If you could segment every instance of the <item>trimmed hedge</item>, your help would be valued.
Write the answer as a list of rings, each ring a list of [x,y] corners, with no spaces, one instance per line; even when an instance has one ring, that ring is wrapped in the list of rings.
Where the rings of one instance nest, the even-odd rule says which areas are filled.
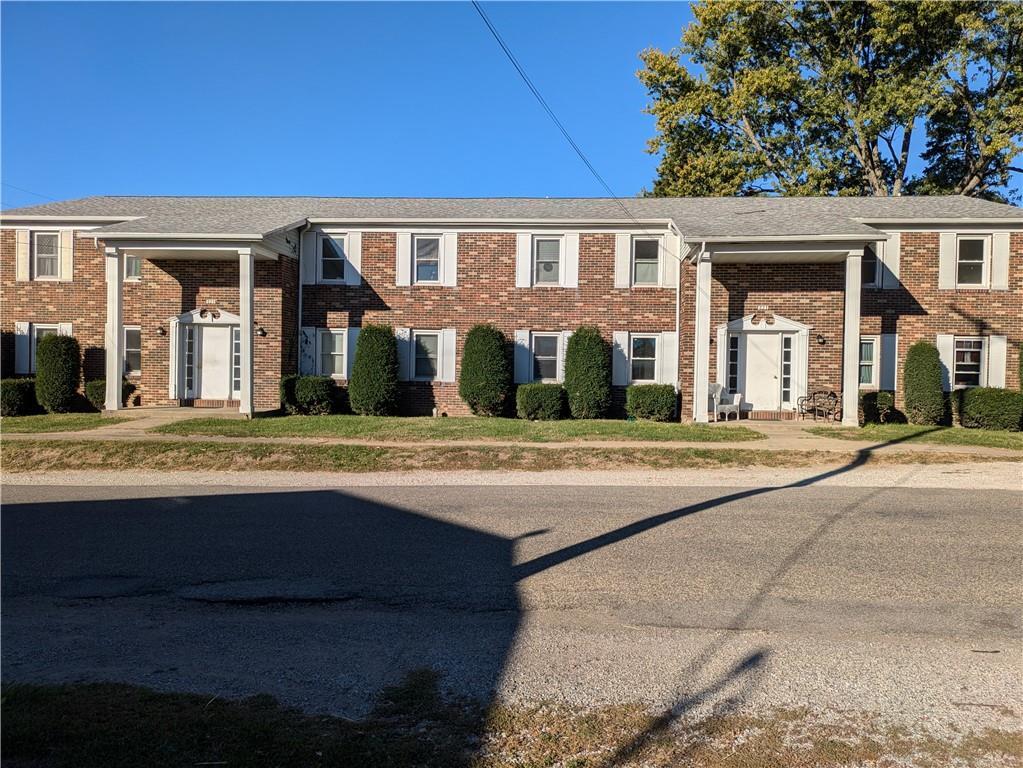
[[[499,416],[505,412],[512,385],[512,370],[506,340],[502,332],[492,325],[481,324],[472,327],[465,337],[459,381],[459,395],[467,404],[473,414],[481,416]]]
[[[95,379],[85,384],[85,396],[93,407],[99,411],[103,411],[105,407],[106,389],[106,384],[105,379]],[[121,405],[125,406],[136,389],[134,384],[126,380],[122,380],[122,386]]]
[[[517,415],[521,418],[531,420],[560,420],[565,412],[565,401],[564,390],[559,384],[538,382],[520,385],[516,392]]]
[[[948,400],[942,388],[942,367],[938,351],[935,345],[926,341],[919,341],[909,348],[904,364],[905,407],[906,415],[910,423],[922,425],[937,425],[947,422]]]
[[[891,423],[905,420],[895,407],[894,393],[889,391],[867,391],[860,394],[860,406],[864,424],[876,424]]]
[[[290,374],[282,377],[279,386],[279,395],[281,408],[284,413],[288,415],[297,415],[300,411],[296,398],[295,390],[297,381],[301,378],[298,374]]]
[[[672,421],[676,419],[677,399],[677,393],[672,385],[660,384],[629,385],[626,390],[626,413],[633,418],[665,422]]]
[[[974,387],[960,391],[960,421],[963,427],[998,430],[1019,431],[1023,428],[1023,393],[1007,389],[984,387]]]
[[[0,417],[28,415],[37,412],[39,408],[35,393],[35,380],[31,378],[0,379]]]
[[[315,415],[324,415],[332,412],[337,398],[336,387],[333,379],[327,376],[302,376],[297,378],[294,387],[295,402],[300,412]]]
[[[358,336],[352,373],[348,388],[349,399],[352,410],[359,415],[388,415],[396,412],[399,393],[397,344],[392,330],[389,326],[369,324],[363,327]]]
[[[579,419],[597,419],[605,417],[611,403],[611,355],[610,346],[595,326],[581,326],[569,337],[565,357],[564,387],[572,417]]]
[[[81,352],[79,343],[74,337],[53,334],[45,337],[38,342],[36,353],[36,380],[35,391],[38,402],[48,412],[69,412],[75,403],[81,376]]]

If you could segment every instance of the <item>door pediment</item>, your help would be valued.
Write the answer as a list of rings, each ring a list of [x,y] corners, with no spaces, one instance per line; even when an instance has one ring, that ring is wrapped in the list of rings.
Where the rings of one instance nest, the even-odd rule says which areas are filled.
[[[774,313],[766,312],[757,312],[725,323],[718,326],[718,330],[727,333],[753,332],[764,331],[797,333],[811,331],[810,326]]]
[[[214,307],[202,307],[181,314],[170,319],[171,321],[183,324],[202,325],[240,325],[240,316]]]

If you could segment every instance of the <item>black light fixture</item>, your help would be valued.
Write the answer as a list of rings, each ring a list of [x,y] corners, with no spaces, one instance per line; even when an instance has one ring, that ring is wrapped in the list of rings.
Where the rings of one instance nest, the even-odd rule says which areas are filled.
[[[267,333],[264,328],[260,326],[261,327],[258,327],[256,331],[256,335],[260,337],[266,337]]]
[[[163,326],[158,326],[156,330],[156,334],[161,337],[165,336],[166,335],[166,331]]]
[[[819,345],[824,345],[826,342],[825,336],[822,334],[818,333],[816,336],[816,340]]]

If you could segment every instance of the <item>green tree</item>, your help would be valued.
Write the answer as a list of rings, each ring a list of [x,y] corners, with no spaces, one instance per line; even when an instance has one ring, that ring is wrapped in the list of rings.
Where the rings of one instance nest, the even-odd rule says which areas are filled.
[[[459,381],[459,394],[468,405],[473,414],[484,416],[500,416],[504,411],[512,388],[512,372],[505,338],[502,332],[492,325],[480,324],[472,327],[465,336]]]
[[[657,133],[648,150],[662,154],[654,195],[725,195],[771,193],[784,195],[946,193],[998,197],[1017,168],[1011,164],[1023,149],[1023,4],[967,0],[832,2],[757,2],[753,0],[706,0],[693,5],[694,21],[684,30],[680,47],[669,52],[649,48],[640,55],[645,66],[638,74],[651,97]],[[909,171],[913,143],[926,134],[923,174],[914,178]]]
[[[388,415],[396,412],[399,394],[397,346],[393,331],[390,326],[369,324],[362,327],[357,339],[354,363],[348,386],[349,399],[352,410],[358,415]]]
[[[576,419],[597,419],[605,417],[611,403],[611,353],[610,346],[595,326],[580,326],[569,338],[565,355],[564,385],[571,414]]]

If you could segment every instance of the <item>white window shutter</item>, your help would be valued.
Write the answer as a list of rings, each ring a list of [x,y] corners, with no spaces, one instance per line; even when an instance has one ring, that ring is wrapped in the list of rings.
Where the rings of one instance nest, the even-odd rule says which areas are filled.
[[[577,233],[569,233],[565,235],[564,245],[565,249],[564,260],[564,268],[562,271],[562,287],[571,288],[578,288],[579,256],[580,235]]]
[[[1007,337],[1003,335],[990,335],[987,340],[987,375],[986,386],[1001,388],[1005,388],[1007,348]]]
[[[532,355],[530,345],[530,332],[526,330],[516,330],[514,337],[514,383],[519,384],[524,384],[532,381]]]
[[[942,368],[942,384],[943,390],[947,392],[951,391],[951,386],[952,374],[954,363],[954,336],[949,334],[938,334],[936,338],[936,345],[938,350]]]
[[[361,328],[357,327],[351,327],[347,329],[345,353],[345,359],[346,379],[351,379],[352,374],[354,367],[358,338]]]
[[[678,382],[678,334],[672,331],[670,332],[661,332],[659,340],[659,347],[657,351],[658,361],[658,383],[671,385],[677,388]]]
[[[180,342],[180,321],[176,318],[172,318],[169,323],[168,343],[170,352],[169,357],[168,376],[169,374],[168,389],[168,399],[178,399],[178,373],[179,357],[182,353]]]
[[[30,323],[24,322],[14,322],[15,334],[15,374],[26,374],[30,373]]]
[[[398,365],[398,377],[400,381],[409,381],[411,378],[411,357],[412,353],[411,334],[411,328],[394,328],[397,345]]]
[[[303,375],[313,375],[317,372],[317,367],[316,363],[317,329],[313,327],[302,327],[300,335],[299,366],[299,373]]]
[[[627,233],[618,233],[615,237],[614,288],[629,288],[631,284],[631,236]]]
[[[897,334],[880,334],[879,389],[886,391],[895,391],[897,386],[898,355],[897,351],[898,341]]]
[[[1007,290],[1009,286],[1009,258],[1010,233],[1004,232],[993,234],[992,239],[991,272],[991,288],[998,290]]]
[[[457,264],[458,234],[453,232],[451,233],[445,233],[442,237],[441,262],[441,285],[449,287],[457,286]]]
[[[957,239],[955,233],[945,232],[939,234],[939,262],[938,289],[954,289],[956,282],[956,251]]]
[[[74,230],[68,229],[64,229],[59,231],[59,279],[62,281],[73,281],[73,276],[74,233]]]
[[[31,279],[30,260],[30,230],[20,229],[16,231],[16,267],[15,272],[17,281],[27,281]]]
[[[560,333],[559,345],[560,343],[558,360],[557,381],[564,382],[565,364],[569,339],[572,335],[573,331],[564,331]]]
[[[452,328],[441,330],[440,352],[439,381],[446,382],[455,382],[456,355],[456,331]]]
[[[886,289],[896,289],[900,287],[901,237],[901,233],[891,233],[890,238],[885,242],[876,244],[877,252],[883,254],[883,259],[879,265],[881,272],[881,288]]]
[[[358,286],[362,283],[362,234],[359,230],[354,232],[349,232],[347,236],[347,251],[346,255],[350,269],[346,270],[346,285]]]
[[[405,232],[401,232],[397,234],[396,252],[396,286],[407,286],[411,285],[412,250],[412,238],[411,233]]]
[[[516,236],[516,258],[515,283],[516,287],[530,287],[532,284],[532,237],[530,233],[518,233]]]
[[[680,238],[676,235],[672,233],[666,236],[663,241],[663,246],[660,253],[661,267],[661,283],[662,287],[671,288],[676,288],[678,283],[678,256],[680,252]]]
[[[58,335],[63,336],[73,336],[73,332],[72,323],[58,323]]]
[[[625,331],[614,331],[613,335],[612,352],[612,384],[616,386],[625,386],[629,384],[629,333]]]
[[[318,233],[314,231],[303,232],[300,253],[300,262],[302,282],[303,285],[310,285],[316,283],[317,266],[317,257]]]

